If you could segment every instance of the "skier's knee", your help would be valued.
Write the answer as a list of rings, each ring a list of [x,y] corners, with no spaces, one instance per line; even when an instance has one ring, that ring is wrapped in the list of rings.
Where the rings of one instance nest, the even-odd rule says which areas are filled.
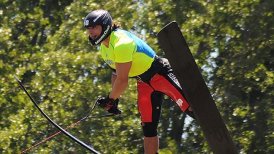
[[[152,137],[157,136],[157,124],[156,124],[152,122],[143,122],[142,124],[143,132],[145,137]]]

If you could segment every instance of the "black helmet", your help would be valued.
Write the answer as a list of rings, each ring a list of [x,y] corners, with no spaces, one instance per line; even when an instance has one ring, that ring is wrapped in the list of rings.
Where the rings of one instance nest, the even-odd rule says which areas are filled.
[[[91,12],[85,17],[84,22],[84,26],[87,28],[92,26],[101,25],[102,27],[102,31],[100,35],[100,36],[95,39],[92,39],[90,36],[89,38],[90,42],[94,45],[98,45],[99,44],[105,39],[109,36],[112,30],[111,31],[112,23],[112,18],[108,12],[109,11],[103,10],[96,10]]]

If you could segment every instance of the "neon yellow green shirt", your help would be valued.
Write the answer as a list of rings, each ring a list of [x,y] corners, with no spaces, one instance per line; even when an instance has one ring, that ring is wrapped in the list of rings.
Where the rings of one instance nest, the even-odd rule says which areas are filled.
[[[112,31],[112,32],[110,36],[109,46],[107,48],[105,45],[101,44],[100,48],[100,52],[102,57],[104,60],[111,68],[116,69],[115,64],[116,63],[121,63],[132,62],[132,64],[131,68],[129,72],[129,77],[133,77],[141,74],[148,70],[150,67],[156,54],[155,53],[145,42],[136,36],[131,33],[127,31],[118,29],[119,30]]]

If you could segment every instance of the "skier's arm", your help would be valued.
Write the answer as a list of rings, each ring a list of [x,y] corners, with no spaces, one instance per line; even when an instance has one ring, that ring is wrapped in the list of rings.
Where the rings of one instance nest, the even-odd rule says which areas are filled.
[[[116,72],[113,72],[111,77],[111,81],[112,87],[113,88],[115,80],[116,80],[117,76]]]
[[[126,89],[128,85],[128,76],[132,63],[133,62],[128,62],[124,63],[116,63],[116,77],[112,78],[112,80],[114,80],[112,88],[112,90],[109,95],[109,98],[115,99],[119,98],[119,97]]]

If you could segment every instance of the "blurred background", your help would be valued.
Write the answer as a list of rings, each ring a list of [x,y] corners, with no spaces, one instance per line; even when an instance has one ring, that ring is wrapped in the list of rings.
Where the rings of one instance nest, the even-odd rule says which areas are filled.
[[[177,21],[208,86],[226,125],[235,143],[239,153],[274,153],[274,106],[274,17],[274,4],[272,0],[136,0],[6,0],[0,0],[0,123],[0,153],[20,153],[29,148],[28,153],[89,153],[85,149],[64,135],[60,134],[35,147],[31,147],[57,131],[39,112],[17,84],[14,75],[18,76],[44,112],[58,124],[64,128],[86,115],[98,96],[107,95],[110,90],[110,80],[111,72],[101,58],[98,52],[98,48],[90,45],[83,24],[83,18],[91,11],[97,9],[104,9],[110,12],[115,22],[125,29],[134,33],[146,41],[161,56],[165,55],[159,47],[156,36],[162,27],[171,21]],[[143,153],[142,133],[139,116],[137,109],[136,86],[135,79],[130,79],[130,85],[120,100],[120,107],[123,114],[119,117],[100,117],[87,119],[68,131],[81,140],[103,153]],[[160,141],[160,153],[166,154],[189,153],[212,153],[198,124],[181,112],[177,106],[167,96],[164,101],[159,129]],[[99,116],[107,113],[97,107],[90,115]]]

